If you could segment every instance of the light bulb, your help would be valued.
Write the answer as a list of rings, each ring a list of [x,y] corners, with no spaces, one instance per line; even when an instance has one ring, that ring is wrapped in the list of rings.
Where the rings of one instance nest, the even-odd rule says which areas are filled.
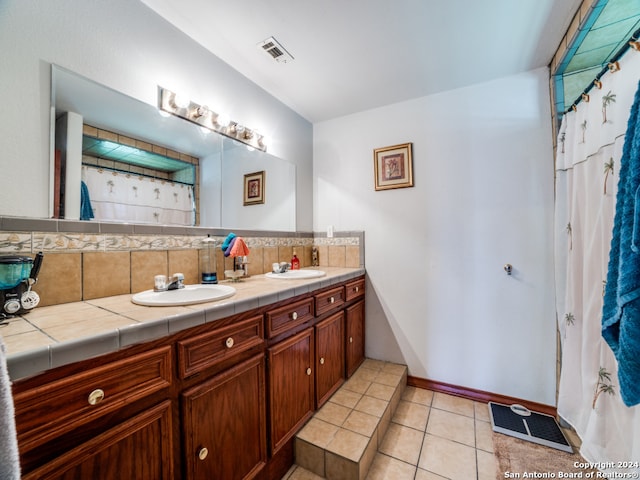
[[[196,117],[200,117],[204,116],[209,112],[208,107],[203,105],[198,107],[194,110],[194,116]]]
[[[186,97],[182,95],[178,94],[174,94],[173,101],[174,106],[177,108],[186,108],[190,105],[190,100]]]
[[[221,127],[225,127],[226,126],[230,123],[230,119],[228,115],[224,113],[220,113],[219,115],[218,113],[216,120],[216,124]]]

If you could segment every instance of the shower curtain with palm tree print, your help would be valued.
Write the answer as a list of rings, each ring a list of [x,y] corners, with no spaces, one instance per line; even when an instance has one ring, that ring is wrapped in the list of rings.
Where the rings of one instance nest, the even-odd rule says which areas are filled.
[[[558,414],[572,425],[582,440],[581,454],[591,462],[614,462],[601,470],[628,474],[640,474],[640,406],[628,407],[621,401],[617,375],[617,363],[612,351],[602,337],[601,328],[603,301],[615,209],[618,175],[629,114],[640,77],[640,53],[630,50],[619,61],[619,70],[607,72],[575,109],[564,115],[557,142],[556,171],[555,255],[556,273],[556,303],[561,351],[561,369],[558,393]],[[615,462],[633,462],[619,465]]]

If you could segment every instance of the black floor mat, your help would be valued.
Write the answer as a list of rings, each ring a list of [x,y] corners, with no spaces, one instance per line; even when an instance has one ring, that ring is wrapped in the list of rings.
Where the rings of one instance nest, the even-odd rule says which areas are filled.
[[[562,432],[554,417],[542,413],[530,411],[522,406],[514,405],[510,406],[491,402],[488,403],[489,407],[493,431],[557,449],[573,454],[573,449]]]

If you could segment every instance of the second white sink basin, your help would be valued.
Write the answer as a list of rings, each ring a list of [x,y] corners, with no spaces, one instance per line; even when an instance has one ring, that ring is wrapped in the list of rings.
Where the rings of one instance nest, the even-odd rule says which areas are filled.
[[[326,275],[326,272],[319,270],[289,270],[283,273],[267,273],[264,277],[275,279],[308,279],[322,277]]]
[[[236,289],[230,286],[217,284],[207,285],[203,284],[201,285],[197,284],[195,285],[187,285],[181,289],[157,292],[153,290],[149,290],[138,293],[132,296],[132,302],[139,305],[150,306],[173,306],[188,305],[215,301],[227,298],[232,296],[236,293]]]

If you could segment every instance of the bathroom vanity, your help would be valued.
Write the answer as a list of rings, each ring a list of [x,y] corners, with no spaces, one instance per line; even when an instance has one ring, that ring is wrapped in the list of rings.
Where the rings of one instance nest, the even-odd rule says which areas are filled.
[[[117,478],[136,479],[281,479],[293,462],[293,436],[364,360],[365,302],[364,269],[342,269],[341,274],[315,280],[260,281],[269,283],[269,293],[254,298],[252,308],[233,308],[234,298],[225,300],[227,310],[238,312],[163,336],[122,348],[114,352],[51,369],[37,375],[15,381],[13,387],[23,479]],[[253,301],[246,295],[236,302]]]

